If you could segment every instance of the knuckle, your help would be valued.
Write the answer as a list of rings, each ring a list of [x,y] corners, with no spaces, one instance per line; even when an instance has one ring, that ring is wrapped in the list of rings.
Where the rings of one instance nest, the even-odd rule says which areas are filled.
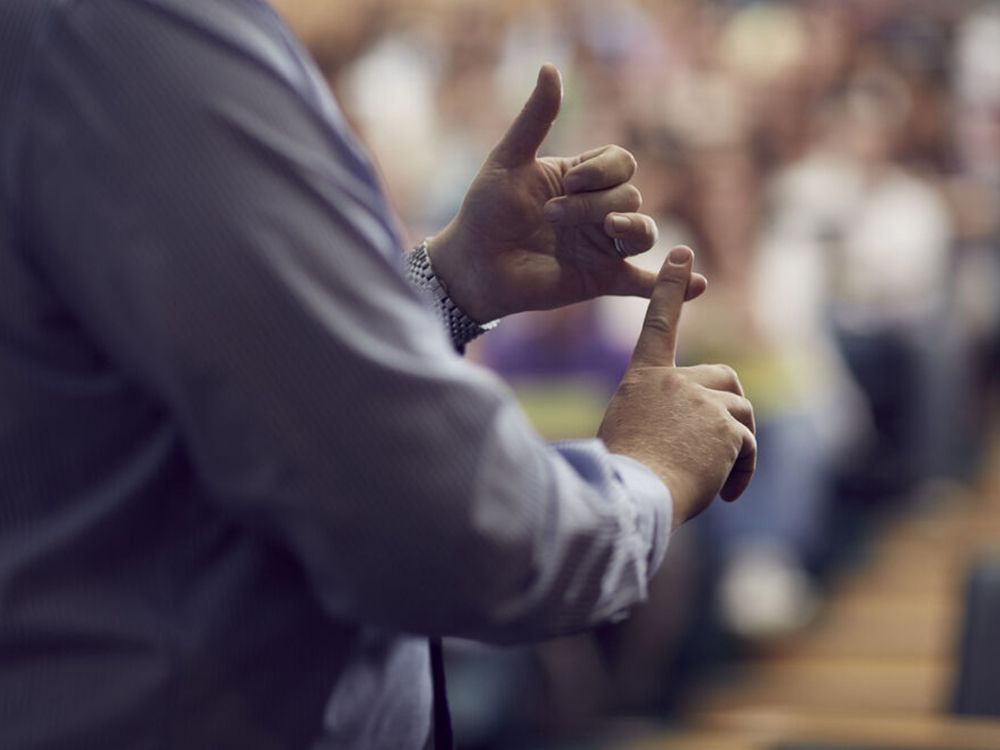
[[[743,442],[743,437],[737,424],[730,420],[724,436],[724,444],[731,461],[735,462],[742,450]]]
[[[642,218],[642,224],[645,228],[645,232],[648,240],[651,246],[658,240],[659,234],[658,226],[655,220],[652,217],[644,216]]]
[[[672,332],[672,324],[667,315],[659,313],[648,313],[645,319],[643,328],[659,335],[666,335]]]
[[[726,364],[717,364],[713,366],[717,371],[722,381],[731,388],[736,389],[740,389],[740,382],[738,374],[734,368]]]
[[[697,366],[680,366],[671,368],[671,375],[677,379],[682,381],[686,384],[693,388],[699,386],[698,380],[696,376]]]
[[[625,186],[624,202],[629,211],[637,211],[642,205],[643,198],[639,189],[635,185],[629,184]]]
[[[636,158],[630,151],[619,145],[614,145],[610,147],[616,158],[621,160],[625,165],[630,175],[636,172],[638,165]]]
[[[714,399],[715,413],[720,422],[723,423],[728,431],[733,431],[738,430],[740,424],[738,420],[730,411],[727,407],[724,401],[718,399]]]
[[[693,384],[685,375],[681,368],[663,368],[662,381],[666,386],[676,390],[689,389]]]
[[[712,420],[717,420],[721,415],[716,408],[714,400],[706,390],[693,381],[684,380],[682,387],[685,392],[685,397],[689,405],[697,411],[702,413]]]
[[[654,293],[658,290],[660,295],[674,294],[678,287],[686,287],[687,279],[682,275],[671,273],[661,273],[655,281]]]
[[[629,368],[623,376],[617,389],[624,393],[629,393],[635,390],[645,378],[645,368]]]
[[[728,379],[737,379],[737,374],[735,370],[728,364],[721,363],[714,366],[720,373],[724,377]]]

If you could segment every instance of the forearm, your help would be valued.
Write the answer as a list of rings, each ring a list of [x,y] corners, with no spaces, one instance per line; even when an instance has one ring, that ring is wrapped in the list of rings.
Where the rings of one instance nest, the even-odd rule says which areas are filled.
[[[576,631],[610,620],[645,598],[647,581],[662,561],[671,526],[671,499],[665,487],[648,469],[626,457],[610,455],[597,439],[549,447],[537,437],[515,405],[505,401],[479,434],[444,438],[434,445],[412,496],[389,525],[382,514],[373,519],[372,535],[402,533],[379,577],[390,580],[393,594],[387,597],[385,586],[363,589],[354,605],[372,617],[411,630],[502,642],[538,639]],[[445,493],[434,476],[448,476]]]

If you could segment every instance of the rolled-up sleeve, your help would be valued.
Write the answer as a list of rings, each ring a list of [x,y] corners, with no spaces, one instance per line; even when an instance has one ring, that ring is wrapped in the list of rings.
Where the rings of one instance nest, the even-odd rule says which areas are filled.
[[[19,155],[26,246],[38,268],[117,367],[161,405],[220,512],[289,549],[308,573],[318,596],[333,616],[409,631],[507,641],[548,636],[597,624],[641,600],[666,544],[671,518],[669,492],[650,470],[626,457],[610,455],[598,440],[549,446],[531,428],[506,389],[493,375],[455,355],[442,329],[398,272],[399,245],[383,198],[359,149],[341,125],[300,51],[264,3],[82,2],[67,4],[52,20],[33,72]]]

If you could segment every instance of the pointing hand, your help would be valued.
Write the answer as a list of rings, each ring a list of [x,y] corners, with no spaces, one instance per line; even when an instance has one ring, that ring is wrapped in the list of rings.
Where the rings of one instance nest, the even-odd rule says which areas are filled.
[[[751,480],[756,462],[753,409],[744,395],[735,371],[723,365],[704,365],[686,368],[676,368],[676,349],[681,311],[692,277],[693,253],[686,247],[673,248],[656,278],[647,314],[628,369],[606,412],[599,434],[611,452],[626,454],[642,462],[659,475],[673,495],[675,527],[700,513],[718,493],[726,500],[738,499]]]

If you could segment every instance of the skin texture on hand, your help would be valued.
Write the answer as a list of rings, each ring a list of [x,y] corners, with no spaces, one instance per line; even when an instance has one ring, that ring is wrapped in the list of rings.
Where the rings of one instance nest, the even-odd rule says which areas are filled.
[[[737,499],[748,486],[756,463],[753,408],[744,395],[735,371],[723,365],[703,365],[686,368],[676,368],[675,356],[680,315],[691,276],[692,251],[682,247],[673,249],[659,272],[642,330],[628,368],[608,408],[598,434],[612,452],[632,456],[656,472],[671,491],[674,503],[674,528],[703,511],[717,494],[730,501]]]
[[[604,146],[573,157],[537,157],[537,153],[561,107],[562,85],[559,72],[549,64],[540,70],[536,87],[522,110],[476,176],[455,219],[431,241],[428,250],[435,272],[453,299],[471,318],[483,322],[521,311],[550,309],[607,294],[650,297],[657,277],[624,261],[615,250],[614,239],[618,237],[632,255],[651,249],[657,238],[656,222],[640,212],[641,194],[630,182],[637,168],[633,155],[618,146]],[[695,273],[688,290],[689,299],[703,292],[707,281]]]

